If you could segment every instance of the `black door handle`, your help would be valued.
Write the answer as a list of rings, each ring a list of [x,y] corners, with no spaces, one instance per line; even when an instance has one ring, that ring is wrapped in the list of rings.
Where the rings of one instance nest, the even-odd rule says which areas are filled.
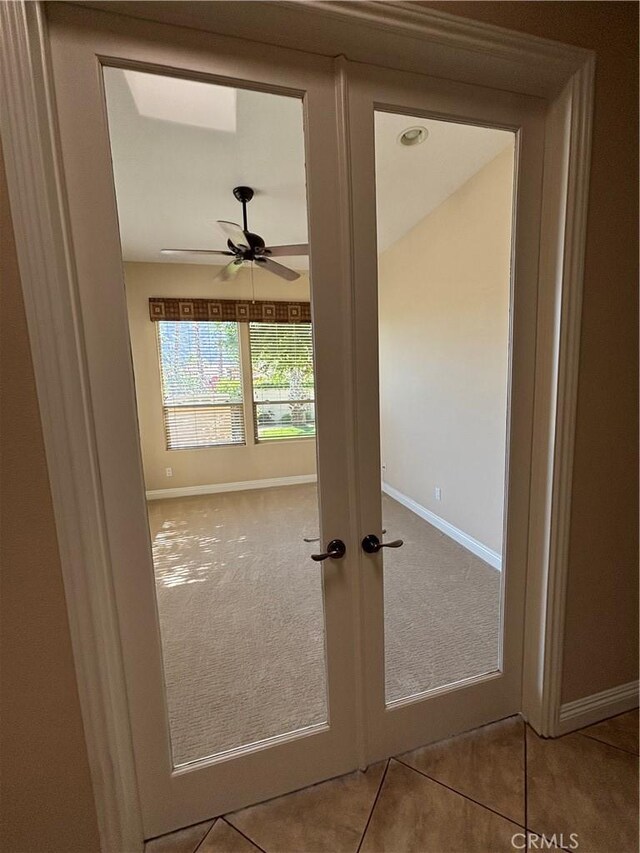
[[[386,543],[381,543],[378,537],[372,533],[363,538],[361,545],[364,551],[369,554],[377,553],[380,549],[385,547],[398,548],[403,545],[403,540],[401,539],[394,540]]]
[[[328,558],[335,559],[339,559],[343,558],[346,552],[346,547],[343,541],[338,539],[334,539],[329,542],[325,553],[311,555],[311,559],[315,561],[322,561]]]

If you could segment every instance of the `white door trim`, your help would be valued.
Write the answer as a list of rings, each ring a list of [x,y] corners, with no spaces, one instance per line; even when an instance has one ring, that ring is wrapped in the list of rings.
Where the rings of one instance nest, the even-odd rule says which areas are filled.
[[[62,175],[54,137],[53,98],[48,69],[46,22],[40,2],[0,3],[0,31],[1,127],[9,193],[52,495],[77,680],[102,851],[142,851],[142,832],[125,685],[97,460],[73,262],[66,217]]]
[[[550,105],[547,125],[543,195],[543,231],[541,248],[538,345],[534,432],[532,497],[533,509],[530,521],[530,550],[528,574],[532,581],[527,594],[525,648],[537,654],[536,660],[524,658],[523,709],[534,728],[543,736],[561,735],[560,719],[563,652],[579,366],[580,341],[593,112],[595,56],[590,54]],[[544,343],[554,341],[551,350]]]
[[[66,201],[55,132],[55,114],[48,64],[45,14],[40,3],[20,1],[0,4],[1,123],[10,199],[52,491],[75,663],[103,851],[142,850],[142,833],[102,499],[82,333],[79,321],[73,257],[66,218]],[[593,102],[594,53],[402,3],[316,4],[273,4],[281,14],[284,5],[317,17],[317,28],[341,15],[343,35],[354,31],[353,52],[361,59],[369,32],[391,24],[395,38],[422,39],[430,49],[456,54],[457,67],[475,67],[480,54],[487,78],[476,81],[494,86],[506,63],[523,69],[513,88],[526,79],[527,90],[548,100],[549,113],[543,208],[545,221],[541,259],[539,339],[545,341],[536,369],[535,472],[532,499],[523,712],[542,735],[560,734],[561,680],[583,274]],[[362,31],[345,26],[358,17]],[[370,61],[380,60],[374,45]]]

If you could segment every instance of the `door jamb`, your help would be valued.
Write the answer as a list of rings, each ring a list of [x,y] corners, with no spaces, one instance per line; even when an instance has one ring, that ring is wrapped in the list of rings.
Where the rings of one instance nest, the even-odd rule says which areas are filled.
[[[0,4],[0,118],[12,215],[50,479],[74,658],[102,850],[142,850],[142,829],[105,522],[71,240],[67,220],[64,182],[57,145],[54,95],[48,60],[46,16],[42,2],[19,1]],[[444,45],[451,51],[482,51],[486,64],[508,60],[523,65],[530,82],[541,68],[540,96],[548,99],[540,265],[534,432],[522,712],[536,731],[545,737],[560,734],[559,724],[582,295],[591,146],[595,57],[591,52],[408,4],[362,2],[355,6],[331,4],[329,19],[358,20],[363,29],[389,24],[395,33]],[[281,7],[304,6],[321,24],[327,3],[308,4],[275,3]],[[556,57],[554,93],[549,94],[549,53]]]

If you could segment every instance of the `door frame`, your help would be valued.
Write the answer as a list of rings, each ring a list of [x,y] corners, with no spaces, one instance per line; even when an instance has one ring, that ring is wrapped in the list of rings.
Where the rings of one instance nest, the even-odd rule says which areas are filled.
[[[560,733],[561,680],[582,296],[592,125],[595,56],[592,52],[405,3],[358,3],[337,5],[316,0],[313,4],[276,2],[262,6],[264,40],[280,44],[294,37],[298,48],[413,71],[427,56],[429,74],[535,95],[547,100],[539,281],[533,464],[527,582],[522,714],[539,734],[552,737]],[[142,850],[143,838],[98,463],[96,441],[67,212],[64,181],[56,132],[55,108],[48,56],[46,3],[18,0],[0,5],[1,128],[11,208],[49,472],[80,701],[103,851]],[[250,4],[199,4],[202,29],[249,34]],[[171,4],[174,25],[189,24],[190,4]],[[284,15],[313,22],[312,28],[291,27],[283,34],[277,23]],[[336,61],[336,99],[342,107],[345,95],[345,71]],[[347,154],[348,125],[342,111],[340,148]],[[343,202],[349,237],[353,224],[346,190]]]

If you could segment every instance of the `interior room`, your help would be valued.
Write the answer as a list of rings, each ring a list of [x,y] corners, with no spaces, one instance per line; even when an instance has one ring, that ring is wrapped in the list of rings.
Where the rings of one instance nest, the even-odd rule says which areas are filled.
[[[119,69],[106,69],[105,80],[139,424],[174,760],[177,765],[327,721],[322,588],[310,557],[319,550],[311,283],[309,271],[303,128],[299,101]],[[387,703],[499,670],[508,375],[512,207],[516,136],[511,132],[378,111],[375,120],[377,217],[378,223],[381,464],[384,527],[390,540],[403,539],[403,549],[385,552],[385,673]],[[287,281],[259,260],[241,262],[206,251],[226,250],[224,229],[246,217],[252,232],[288,249],[277,257],[296,278]],[[245,209],[233,192],[237,184],[255,190]]]
[[[638,850],[638,4],[626,2],[373,2],[0,0],[0,642],[0,848],[8,853],[388,853],[560,849],[605,853]]]

